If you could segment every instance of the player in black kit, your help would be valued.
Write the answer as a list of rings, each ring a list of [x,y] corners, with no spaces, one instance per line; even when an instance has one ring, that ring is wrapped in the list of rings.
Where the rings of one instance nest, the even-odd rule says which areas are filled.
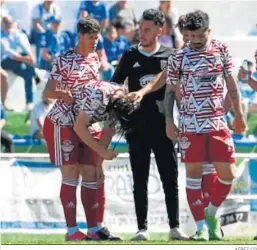
[[[151,151],[153,151],[164,190],[170,228],[169,239],[186,240],[187,236],[182,233],[179,228],[179,219],[178,184],[177,180],[178,176],[178,171],[176,155],[172,141],[166,135],[166,127],[164,107],[165,85],[162,89],[145,97],[141,103],[141,107],[132,116],[131,121],[133,125],[131,131],[126,133],[126,137],[128,144],[134,184],[134,198],[138,227],[138,232],[132,240],[149,240],[147,220],[148,200],[148,189],[147,191],[150,163],[150,157]],[[167,60],[171,52],[171,48],[164,47],[159,44],[158,40],[161,34],[165,19],[164,14],[158,10],[152,9],[144,11],[140,24],[139,32],[140,44],[133,46],[125,51],[113,76],[112,81],[123,84],[126,78],[128,78],[128,86],[129,92],[133,92],[142,88],[158,74],[162,72],[166,66]],[[175,101],[173,96],[171,101]]]

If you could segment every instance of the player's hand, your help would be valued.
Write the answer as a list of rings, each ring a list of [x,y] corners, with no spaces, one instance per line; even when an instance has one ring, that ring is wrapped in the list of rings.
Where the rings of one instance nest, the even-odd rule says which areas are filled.
[[[103,184],[105,179],[105,177],[103,167],[101,163],[100,166],[99,164],[96,168],[96,178],[97,186],[99,186]]]
[[[233,123],[233,127],[236,134],[240,134],[246,131],[247,129],[247,125],[245,120],[243,116],[244,115],[236,115],[234,118]]]
[[[110,149],[105,149],[107,150],[103,151],[104,152],[100,154],[101,157],[106,160],[111,160],[117,157],[118,153],[118,152],[115,151]]]
[[[167,120],[166,123],[166,134],[168,138],[169,138],[172,142],[173,140],[174,146],[178,140],[179,135],[179,131],[177,127],[174,123],[173,121]]]
[[[135,92],[131,92],[126,95],[127,99],[135,102],[140,102],[143,98],[144,97],[142,93],[139,91]]]
[[[73,102],[73,100],[71,92],[67,90],[61,90],[60,93],[60,99],[64,101],[64,102],[68,104],[72,104]]]

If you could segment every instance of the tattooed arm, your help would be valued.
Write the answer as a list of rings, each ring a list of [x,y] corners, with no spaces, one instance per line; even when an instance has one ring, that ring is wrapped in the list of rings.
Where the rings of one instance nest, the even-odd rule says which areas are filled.
[[[239,90],[238,85],[234,77],[235,76],[229,75],[231,76],[226,77],[226,81],[228,92],[228,94],[232,103],[233,108],[235,113],[235,115],[242,116],[243,116],[242,106],[240,100],[240,94]]]
[[[235,112],[235,117],[233,123],[233,127],[236,133],[239,134],[243,133],[247,128],[247,126],[243,116],[242,107],[240,100],[240,95],[239,91],[238,86],[235,79],[232,75],[226,77],[227,88],[228,90],[228,94],[232,103],[234,112]]]
[[[226,45],[224,43],[223,48],[223,56],[224,76],[225,78],[228,91],[228,94],[232,103],[233,109],[235,113],[235,117],[233,121],[233,127],[236,133],[240,134],[246,130],[247,126],[243,116],[242,107],[240,98],[240,94],[239,90],[238,85],[233,74],[233,67],[232,58]]]
[[[165,95],[164,104],[165,108],[165,112],[166,120],[174,121],[173,113],[174,105],[176,98],[176,87],[171,85],[167,85]]]

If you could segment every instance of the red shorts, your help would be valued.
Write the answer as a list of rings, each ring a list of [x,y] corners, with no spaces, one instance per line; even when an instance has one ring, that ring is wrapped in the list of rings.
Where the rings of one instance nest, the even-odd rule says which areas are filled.
[[[92,165],[96,166],[96,164],[99,158],[99,155],[80,140],[80,139],[74,131],[72,127],[67,127],[59,126],[52,122],[50,119],[46,118],[44,124],[43,131],[44,137],[46,141],[51,163],[58,166],[79,164]]]
[[[180,138],[181,157],[181,161],[186,163],[207,162],[225,162],[234,163],[235,159],[234,154],[235,152],[233,140],[229,131],[225,129],[225,130],[216,131],[208,133],[199,134],[191,133],[181,133]]]

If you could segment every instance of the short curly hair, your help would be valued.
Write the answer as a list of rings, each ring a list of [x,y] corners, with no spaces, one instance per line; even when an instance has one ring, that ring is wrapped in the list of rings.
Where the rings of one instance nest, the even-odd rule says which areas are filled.
[[[99,33],[101,29],[100,26],[99,22],[95,19],[91,17],[88,17],[80,19],[77,25],[77,32],[81,34],[92,33]]]
[[[165,23],[165,17],[164,12],[163,14],[160,10],[154,9],[148,9],[143,12],[143,14],[142,19],[148,21],[153,21],[155,25],[160,26],[158,27],[163,27]]]
[[[209,29],[209,15],[206,13],[200,10],[196,10],[196,11],[190,13],[186,15],[186,24],[185,22],[184,28],[188,30],[193,31],[200,29],[207,30]]]

